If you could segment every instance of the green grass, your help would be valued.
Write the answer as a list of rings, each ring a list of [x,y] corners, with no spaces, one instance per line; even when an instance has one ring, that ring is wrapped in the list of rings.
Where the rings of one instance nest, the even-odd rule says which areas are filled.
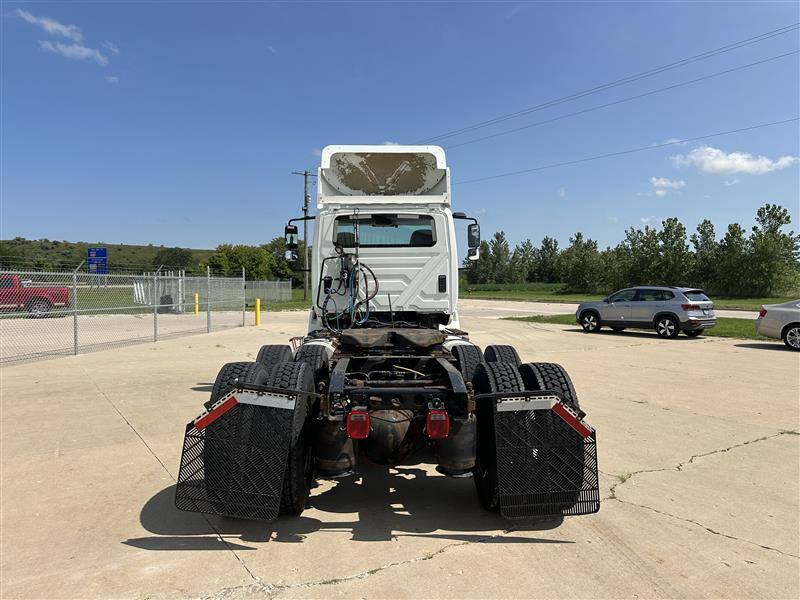
[[[579,303],[584,301],[601,300],[605,295],[566,293],[562,291],[563,283],[528,283],[526,284],[461,284],[460,289],[460,298],[467,298],[522,301]],[[764,304],[777,304],[789,301],[796,298],[789,297],[738,298],[712,296],[716,309],[734,309],[757,310]]]
[[[750,319],[730,318],[718,317],[716,327],[705,330],[702,335],[713,337],[718,337],[748,339],[766,341],[770,340],[756,334],[754,321]],[[570,325],[575,327],[579,327],[573,314],[567,314],[563,315],[539,315],[519,317],[506,317],[507,320],[540,323]]]

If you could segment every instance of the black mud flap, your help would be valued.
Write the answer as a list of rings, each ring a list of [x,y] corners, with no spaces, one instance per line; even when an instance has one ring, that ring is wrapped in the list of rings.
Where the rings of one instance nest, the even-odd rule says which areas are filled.
[[[493,393],[495,404],[494,417],[500,512],[507,519],[591,514],[598,511],[600,502],[595,431],[564,403],[558,393],[546,392]]]
[[[289,391],[266,388],[261,386],[241,386],[229,391],[205,413],[187,425],[185,435],[175,498],[176,507],[182,510],[251,519],[272,520],[278,516],[286,465],[293,434],[293,416],[298,396]]]

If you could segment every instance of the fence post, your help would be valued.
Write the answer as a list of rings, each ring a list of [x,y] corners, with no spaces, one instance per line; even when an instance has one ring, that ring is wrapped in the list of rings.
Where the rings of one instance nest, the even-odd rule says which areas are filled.
[[[210,266],[207,266],[207,296],[206,300],[207,304],[207,333],[211,333],[211,285]]]
[[[199,314],[199,293],[195,293],[194,296],[194,314],[197,315]]]
[[[159,297],[158,299],[157,281],[158,273],[156,272],[153,276],[153,306],[154,328],[154,342],[157,342],[158,336],[158,305]]]
[[[242,293],[243,297],[242,312],[242,327],[246,326],[246,281],[245,276],[246,274],[245,267],[242,267]]]
[[[261,316],[261,307],[260,298],[257,297],[255,300],[255,326],[260,326]]]
[[[79,350],[78,331],[78,308],[77,285],[77,273],[73,271],[72,293],[73,313],[73,330],[74,346],[73,351],[74,355],[77,355]]]

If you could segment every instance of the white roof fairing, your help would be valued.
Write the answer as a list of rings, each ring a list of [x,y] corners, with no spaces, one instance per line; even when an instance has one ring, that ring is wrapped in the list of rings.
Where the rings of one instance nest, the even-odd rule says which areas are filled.
[[[449,172],[447,168],[443,149],[437,146],[363,145],[327,146],[322,152],[319,174],[318,199],[320,204],[328,202],[363,202],[368,197],[389,200],[391,196],[396,203],[401,197],[414,197],[421,202],[423,196],[430,201],[449,204]]]

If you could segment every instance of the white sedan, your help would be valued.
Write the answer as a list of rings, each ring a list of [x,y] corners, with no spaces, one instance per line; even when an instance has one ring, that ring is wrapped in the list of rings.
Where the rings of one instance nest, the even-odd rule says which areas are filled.
[[[763,305],[756,321],[756,330],[758,334],[775,339],[782,339],[788,348],[800,352],[800,300],[793,300],[782,304]]]

